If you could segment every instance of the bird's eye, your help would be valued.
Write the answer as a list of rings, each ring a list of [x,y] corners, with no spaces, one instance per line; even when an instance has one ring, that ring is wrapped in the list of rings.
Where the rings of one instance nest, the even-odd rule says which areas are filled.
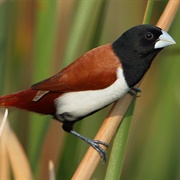
[[[147,40],[151,40],[155,37],[154,36],[151,32],[147,32],[145,35],[145,37]]]

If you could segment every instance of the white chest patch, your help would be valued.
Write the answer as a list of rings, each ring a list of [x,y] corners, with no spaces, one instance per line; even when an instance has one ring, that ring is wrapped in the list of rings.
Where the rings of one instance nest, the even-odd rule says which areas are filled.
[[[125,80],[122,69],[118,68],[117,71],[117,80],[110,86],[104,89],[98,90],[83,91],[66,93],[60,97],[55,100],[56,109],[56,113],[57,115],[65,113],[69,113],[72,116],[76,118],[81,117],[83,117],[90,113],[100,109],[108,105],[117,100],[121,97],[126,93],[128,92],[129,88]]]

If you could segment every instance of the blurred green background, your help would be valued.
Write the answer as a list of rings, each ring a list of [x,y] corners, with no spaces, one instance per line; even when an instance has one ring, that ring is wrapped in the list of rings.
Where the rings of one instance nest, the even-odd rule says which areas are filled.
[[[87,51],[97,46],[113,42],[123,32],[131,27],[142,23],[147,1],[141,1],[133,0],[129,1],[107,0],[14,0],[11,1],[5,0],[0,2],[0,91],[1,95],[15,92],[29,87],[33,84],[54,74]],[[162,51],[156,59],[141,85],[142,92],[141,96],[137,99],[133,119],[131,126],[127,149],[121,177],[122,180],[159,180],[180,179],[180,129],[180,95],[179,91],[180,87],[179,79],[180,75],[180,38],[179,33],[180,23],[180,13],[178,13],[169,32],[175,40],[177,44]],[[64,133],[59,122],[53,121],[49,117],[14,109],[10,111],[9,119],[12,127],[16,133],[27,154],[33,172],[36,179],[48,179],[48,164],[49,160],[53,160],[56,170],[57,179],[70,179],[76,169],[87,149],[88,145],[69,134]],[[93,138],[98,130],[109,109],[109,107],[82,121],[75,124],[75,130],[88,137]],[[154,1],[153,15],[150,24],[155,24],[160,16],[165,6],[167,1]],[[92,178],[93,179],[104,179],[108,162],[105,164],[100,163]],[[110,147],[107,152],[110,153]]]

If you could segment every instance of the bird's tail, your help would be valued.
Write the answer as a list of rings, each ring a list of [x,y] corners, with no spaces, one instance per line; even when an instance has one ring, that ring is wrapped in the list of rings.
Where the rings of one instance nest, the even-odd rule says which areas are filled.
[[[52,116],[55,112],[54,101],[59,95],[60,97],[60,93],[53,93],[53,92],[45,94],[44,96],[35,101],[34,100],[34,99],[37,95],[38,91],[30,88],[31,89],[24,90],[13,94],[2,96],[0,98],[0,107],[14,107],[26,110],[31,111],[42,114],[52,114]]]

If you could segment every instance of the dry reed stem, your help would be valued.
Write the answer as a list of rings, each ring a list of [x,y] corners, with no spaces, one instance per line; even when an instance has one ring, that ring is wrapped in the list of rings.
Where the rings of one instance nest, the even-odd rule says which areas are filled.
[[[53,161],[50,160],[49,163],[49,180],[55,180],[56,178],[55,177],[55,173]]]
[[[111,139],[115,133],[117,129],[117,128],[121,121],[133,98],[133,97],[127,94],[126,95],[115,103],[112,108],[108,116],[104,121],[95,138],[96,139],[109,143]],[[84,157],[78,167],[72,178],[72,180],[86,179],[87,180],[91,177],[97,166],[100,161],[100,157],[98,153],[91,146],[86,153]],[[168,4],[167,4],[165,9],[157,24],[157,26],[158,26],[165,30],[168,30],[176,14],[180,4],[180,0],[169,0]],[[139,82],[138,87],[140,84]]]
[[[10,177],[10,167],[9,163],[8,158],[7,148],[6,147],[4,138],[3,137],[0,141],[0,179],[3,180],[8,180],[12,179]]]
[[[6,108],[4,116],[2,119],[2,122],[0,126],[0,139],[5,125],[5,123],[7,119],[8,114],[8,110]]]
[[[1,132],[4,132],[5,122],[7,118],[7,113],[8,115],[7,110],[4,115],[4,117],[1,117],[1,114],[0,117],[0,125],[1,123],[0,128],[0,179],[6,180],[10,180],[10,168],[8,159],[8,155],[6,145],[5,138],[3,138],[3,134],[5,134]]]
[[[7,180],[11,179],[10,178],[10,168],[8,160],[8,155],[6,145],[5,145],[6,143],[4,138],[2,138],[3,136],[3,132],[5,125],[6,119],[7,121],[8,111],[6,110],[3,117],[0,116],[0,179]]]
[[[32,180],[33,178],[29,163],[27,158],[22,147],[22,146],[18,140],[15,134],[12,130],[9,129],[7,133],[7,136],[5,137],[7,150],[10,162],[11,168],[12,166],[13,176],[14,178],[20,180]]]
[[[165,30],[168,31],[172,23],[180,5],[180,0],[169,0],[168,4],[167,5],[167,9],[166,7],[162,14],[159,20],[156,25],[159,27],[160,27]]]
[[[15,179],[22,180],[27,179],[25,180],[29,180],[33,179],[29,163],[27,158],[22,147],[15,134],[11,129],[7,121],[4,127],[3,133],[1,138],[0,141],[0,179],[7,180],[9,180],[10,179],[9,174],[10,166],[11,166],[13,173],[14,180]],[[6,113],[7,115],[7,110]]]

